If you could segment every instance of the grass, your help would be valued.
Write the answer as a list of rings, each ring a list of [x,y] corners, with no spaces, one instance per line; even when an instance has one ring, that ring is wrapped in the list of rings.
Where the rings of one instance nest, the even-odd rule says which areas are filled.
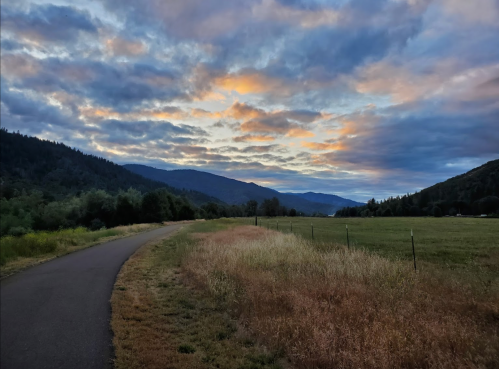
[[[276,230],[278,222],[280,232],[291,233],[291,221],[294,234],[298,234],[307,239],[312,239],[311,222],[314,226],[314,241],[347,244],[346,224],[348,224],[350,247],[371,251],[392,260],[412,260],[412,249],[410,231],[413,230],[417,260],[456,269],[470,267],[484,268],[495,274],[499,274],[499,219],[488,219],[445,217],[441,218],[425,217],[355,218],[321,218],[281,217],[279,218],[259,218],[259,223],[264,228]],[[254,223],[254,219],[239,220],[240,224]]]
[[[223,219],[191,224],[171,238],[144,246],[125,264],[117,279],[112,298],[112,325],[116,355],[115,368],[315,368],[499,368],[499,292],[496,220],[444,218],[312,219],[316,227],[314,240],[307,236],[306,225],[311,218],[293,218],[293,231],[298,233],[302,226],[304,236],[287,233],[282,224],[291,218],[280,218],[279,232],[249,225],[252,219]],[[418,273],[413,271],[410,228],[415,232],[418,257]],[[348,220],[352,246],[348,249],[339,234]],[[334,242],[334,232],[338,232],[338,242]]]
[[[441,268],[426,268],[424,272],[414,273],[410,261],[387,259],[377,254],[332,243],[313,242],[293,235],[246,226],[200,236],[198,246],[186,256],[182,269],[199,289],[209,291],[215,300],[226,304],[227,310],[248,332],[274,352],[284,353],[296,368],[486,368],[499,366],[499,289],[496,282],[484,287],[473,279],[461,280],[450,278],[454,272],[447,273]]]
[[[154,368],[181,368],[276,369],[283,368],[277,352],[269,351],[257,344],[243,327],[229,312],[227,304],[215,298],[208,292],[193,285],[186,278],[181,266],[186,257],[190,254],[199,240],[193,236],[193,232],[221,231],[232,226],[232,221],[220,220],[216,222],[195,223],[171,237],[161,241],[155,241],[143,247],[125,263],[117,278],[111,301],[112,309],[112,319],[111,324],[114,334],[113,340],[116,358],[114,364],[116,369]]]
[[[123,226],[95,231],[91,231],[82,227],[51,232],[39,232],[27,234],[19,237],[8,236],[0,238],[0,266],[2,266],[0,273],[0,277],[5,277],[28,267],[99,243],[126,236],[158,227],[160,225],[154,224],[138,224],[140,225]]]

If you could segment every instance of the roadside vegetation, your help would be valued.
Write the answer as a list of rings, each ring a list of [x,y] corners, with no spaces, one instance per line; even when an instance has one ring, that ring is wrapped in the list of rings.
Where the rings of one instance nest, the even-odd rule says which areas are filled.
[[[281,352],[268,350],[257,342],[231,312],[227,303],[216,298],[208,291],[194,284],[188,279],[182,266],[183,262],[198,242],[192,232],[220,231],[235,223],[228,220],[196,222],[173,236],[161,241],[154,241],[143,247],[126,262],[118,275],[111,300],[112,310],[111,326],[114,333],[115,360],[114,364],[116,369],[154,368],[177,368],[276,369],[285,368]]]
[[[422,270],[414,272],[411,259],[388,258],[364,249],[347,247],[337,242],[306,239],[300,236],[242,224],[251,220],[231,220],[226,219],[193,224],[168,240],[144,248],[126,263],[117,281],[113,295],[113,327],[115,338],[117,368],[160,367],[168,362],[172,368],[257,368],[271,366],[306,368],[414,368],[429,367],[442,368],[497,367],[499,363],[499,284],[492,270],[497,270],[498,261],[490,259],[494,266],[480,274],[479,269],[457,269],[445,265],[446,254],[440,254],[437,262],[427,262]]]
[[[140,224],[129,226],[121,226],[109,229],[104,229],[92,231],[82,227],[71,229],[56,231],[45,231],[28,233],[22,236],[5,236],[0,239],[0,263],[1,269],[0,276],[3,277],[14,273],[25,268],[51,259],[72,252],[100,243],[114,239],[134,234],[159,227],[161,224]]]

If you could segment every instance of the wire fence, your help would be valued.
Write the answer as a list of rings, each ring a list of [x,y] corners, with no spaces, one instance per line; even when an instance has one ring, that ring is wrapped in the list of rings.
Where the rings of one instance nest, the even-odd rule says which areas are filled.
[[[263,218],[250,218],[247,224],[281,232],[284,233],[290,233],[299,235],[303,238],[319,242],[336,243],[345,245],[349,248],[355,248],[362,247],[361,241],[357,238],[356,234],[349,229],[347,224],[335,224],[334,226],[326,227],[318,227],[314,225],[313,221],[308,224],[301,222],[271,220]],[[410,235],[410,239],[407,234],[408,250],[410,250],[410,246],[412,243],[412,257],[414,264],[414,269],[417,270],[414,240],[414,234],[411,228]]]

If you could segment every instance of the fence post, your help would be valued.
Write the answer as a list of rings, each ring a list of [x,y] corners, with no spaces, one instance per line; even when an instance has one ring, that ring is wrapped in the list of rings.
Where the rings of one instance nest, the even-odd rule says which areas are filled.
[[[256,215],[255,218],[255,226],[258,226],[258,219]]]
[[[348,229],[348,225],[346,225],[347,239],[347,245],[349,249],[349,236]]]
[[[293,231],[292,227],[292,223],[290,220],[290,228],[291,234]]]
[[[313,240],[314,238],[314,230],[312,222],[311,224],[312,238]]]
[[[277,223],[277,230],[279,230],[279,227],[278,220],[276,221]]]
[[[414,244],[414,240],[413,231],[411,228],[411,233],[412,247],[413,255],[414,267],[415,271],[417,271],[416,264],[415,249]]]

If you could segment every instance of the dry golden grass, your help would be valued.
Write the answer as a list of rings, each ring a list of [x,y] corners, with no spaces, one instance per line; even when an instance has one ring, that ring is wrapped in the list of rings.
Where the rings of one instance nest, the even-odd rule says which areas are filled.
[[[164,368],[180,369],[215,368],[238,369],[280,369],[276,355],[255,344],[231,316],[207,293],[193,288],[186,283],[179,267],[182,259],[189,250],[185,249],[191,242],[187,233],[181,233],[162,241],[156,240],[141,248],[125,263],[117,278],[111,300],[112,310],[111,326],[114,333],[115,361],[115,369]]]
[[[271,349],[282,350],[297,368],[499,368],[499,295],[496,284],[485,283],[480,285],[462,280],[449,279],[450,275],[438,270],[415,273],[410,262],[392,261],[358,250],[348,250],[342,246],[312,243],[290,234],[283,234],[254,227],[244,226],[224,231],[199,235],[199,246],[186,256],[183,268],[189,278],[199,286],[208,290],[219,300],[229,304],[241,324]]]

